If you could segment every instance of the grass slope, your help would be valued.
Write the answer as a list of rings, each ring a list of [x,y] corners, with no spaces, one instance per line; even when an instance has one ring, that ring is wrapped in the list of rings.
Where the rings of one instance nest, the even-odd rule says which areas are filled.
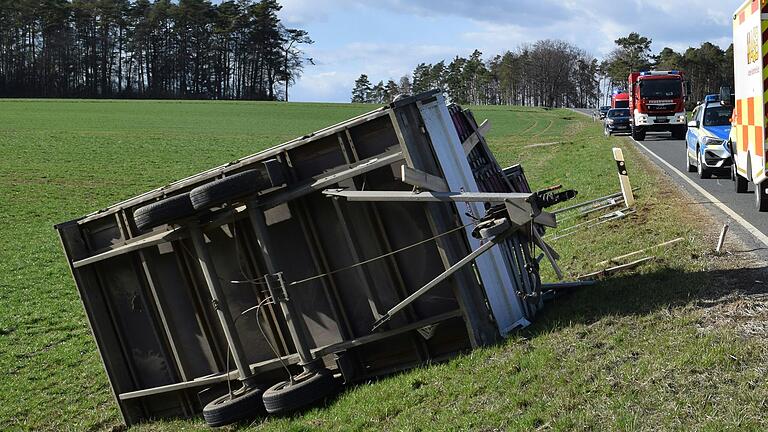
[[[638,217],[556,241],[565,271],[572,276],[595,269],[595,262],[679,236],[687,240],[632,276],[621,276],[555,301],[531,328],[496,347],[478,350],[444,364],[435,365],[348,390],[326,406],[296,416],[259,421],[247,427],[257,431],[308,430],[580,430],[596,429],[625,430],[692,429],[705,430],[763,430],[767,428],[766,347],[754,339],[744,339],[736,330],[708,325],[713,303],[745,273],[728,270],[735,263],[712,255],[706,218],[623,139],[603,137],[599,128],[587,118],[568,111],[486,107],[475,109],[477,118],[489,118],[494,126],[489,141],[502,164],[523,163],[536,188],[560,183],[581,190],[583,199],[613,193],[618,187],[610,147],[624,146],[634,184],[641,187]],[[0,106],[0,276],[0,395],[0,430],[109,429],[121,423],[52,225],[168,182],[257,151],[368,110],[366,106],[299,104],[175,102],[1,101]],[[202,420],[151,423],[137,428],[142,431],[206,430]]]

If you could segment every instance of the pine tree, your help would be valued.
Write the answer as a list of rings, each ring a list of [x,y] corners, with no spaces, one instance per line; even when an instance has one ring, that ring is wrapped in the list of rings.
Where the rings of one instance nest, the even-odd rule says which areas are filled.
[[[352,91],[351,103],[370,103],[371,93],[372,88],[370,80],[366,74],[361,74],[361,76],[355,81],[355,85]]]
[[[399,94],[404,95],[411,95],[413,92],[412,84],[410,79],[407,75],[400,78],[398,88],[399,86]]]
[[[369,98],[368,103],[372,103],[381,104],[386,103],[386,89],[383,81],[379,81],[377,84],[372,87]]]
[[[394,80],[390,79],[387,83],[385,87],[385,92],[384,103],[388,103],[393,101],[395,97],[397,97],[400,93],[400,88],[398,84]]]

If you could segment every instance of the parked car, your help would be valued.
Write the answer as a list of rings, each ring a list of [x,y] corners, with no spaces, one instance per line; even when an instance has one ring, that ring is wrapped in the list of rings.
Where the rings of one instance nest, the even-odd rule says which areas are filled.
[[[605,119],[608,112],[611,108],[611,106],[603,106],[599,108],[599,118],[601,119]]]
[[[605,135],[609,136],[615,133],[631,133],[630,118],[630,110],[627,108],[616,108],[608,111],[605,121]]]
[[[729,172],[733,163],[731,152],[728,145],[728,140],[731,128],[731,118],[733,111],[733,106],[721,103],[719,95],[708,95],[705,100],[694,109],[692,116],[692,120],[688,125],[688,131],[686,137],[686,163],[688,172],[698,172],[700,178],[709,178],[714,172]]]

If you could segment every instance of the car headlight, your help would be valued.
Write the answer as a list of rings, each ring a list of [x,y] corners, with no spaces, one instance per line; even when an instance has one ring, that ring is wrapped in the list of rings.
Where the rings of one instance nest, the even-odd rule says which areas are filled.
[[[706,146],[718,146],[722,145],[724,141],[721,139],[713,137],[704,137],[702,140],[702,144]]]
[[[614,120],[612,119],[607,119],[606,122],[606,124],[612,125],[614,122]]]
[[[679,115],[677,119],[679,121],[677,122],[685,123],[686,121],[686,116],[684,115]]]

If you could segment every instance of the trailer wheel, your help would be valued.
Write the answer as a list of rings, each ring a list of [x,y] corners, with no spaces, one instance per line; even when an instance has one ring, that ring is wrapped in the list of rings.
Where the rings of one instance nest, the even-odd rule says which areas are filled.
[[[339,385],[330,370],[326,369],[322,369],[307,378],[293,383],[286,381],[281,382],[271,387],[264,392],[263,396],[263,400],[265,408],[268,413],[275,414],[290,412],[306,407],[334,393],[337,389]]]
[[[747,193],[748,187],[749,182],[743,177],[738,174],[735,163],[731,169],[731,173],[735,188],[735,192],[740,194]]]
[[[234,201],[268,188],[272,186],[270,179],[258,170],[247,170],[203,185],[196,188],[190,192],[190,196],[192,204],[196,210],[201,210],[209,208]]]
[[[205,406],[203,410],[203,415],[206,422],[210,427],[219,427],[258,417],[266,413],[262,400],[263,390],[257,387],[256,388],[242,389],[233,392],[232,397],[228,393],[212,401]]]
[[[764,212],[768,211],[768,193],[765,188],[768,188],[768,183],[764,182],[760,184],[755,184],[755,197],[756,209],[760,212]]]
[[[181,219],[188,217],[194,214],[195,210],[191,202],[189,193],[185,193],[180,195],[164,199],[136,209],[133,214],[135,223],[139,230],[143,231]]]

